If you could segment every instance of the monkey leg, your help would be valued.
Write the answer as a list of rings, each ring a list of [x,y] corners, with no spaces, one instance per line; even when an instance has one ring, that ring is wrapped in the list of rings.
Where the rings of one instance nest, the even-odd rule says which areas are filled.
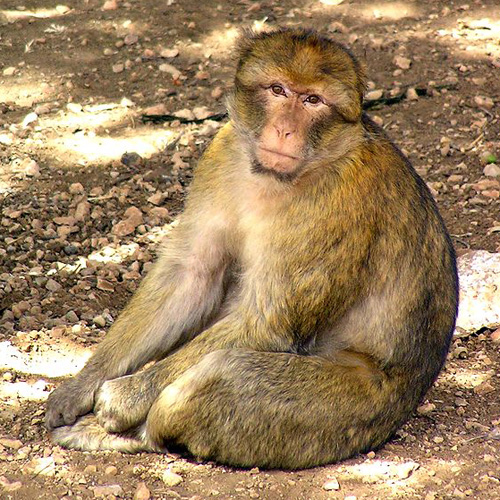
[[[337,461],[382,444],[408,416],[419,401],[404,402],[404,391],[394,382],[361,355],[349,354],[339,364],[316,356],[302,356],[284,353],[259,352],[240,349],[226,349],[211,353],[165,388],[154,403],[148,415],[144,437],[150,445],[159,446],[173,442],[186,446],[195,456],[237,466],[296,469]]]

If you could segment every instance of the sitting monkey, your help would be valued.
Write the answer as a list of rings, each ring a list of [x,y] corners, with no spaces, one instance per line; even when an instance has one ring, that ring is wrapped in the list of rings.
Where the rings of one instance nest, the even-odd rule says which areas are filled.
[[[362,111],[365,75],[359,63],[344,47],[314,32],[284,29],[268,33],[248,34],[239,41],[239,59],[229,109],[230,120],[217,135],[199,163],[181,220],[164,246],[159,259],[84,369],[49,395],[46,423],[56,444],[80,450],[112,449],[125,451],[162,450],[172,442],[184,446],[195,456],[237,466],[295,469],[334,462],[380,446],[408,419],[436,378],[444,362],[454,327],[457,308],[457,276],[453,246],[427,187],[404,156]],[[153,359],[156,363],[142,371],[137,371]]]

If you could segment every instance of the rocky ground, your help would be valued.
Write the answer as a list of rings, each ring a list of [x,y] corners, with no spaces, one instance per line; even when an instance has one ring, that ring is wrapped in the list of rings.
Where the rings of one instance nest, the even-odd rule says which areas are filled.
[[[500,499],[500,352],[498,325],[480,322],[454,341],[446,368],[413,419],[381,450],[335,465],[297,472],[236,470],[175,455],[68,452],[52,445],[42,425],[44,400],[60,379],[79,369],[110,326],[154,260],[159,241],[167,235],[182,207],[196,161],[219,127],[235,64],[230,51],[240,27],[303,26],[315,28],[348,45],[368,65],[370,113],[403,149],[432,190],[460,255],[475,249],[500,252],[500,131],[498,116],[500,97],[500,14],[497,0],[413,2],[348,0],[281,1],[101,0],[68,1],[64,6],[48,0],[3,0],[0,8],[0,314],[0,497],[7,499],[167,498],[357,499],[365,498]],[[172,115],[167,122],[156,123],[151,115]]]

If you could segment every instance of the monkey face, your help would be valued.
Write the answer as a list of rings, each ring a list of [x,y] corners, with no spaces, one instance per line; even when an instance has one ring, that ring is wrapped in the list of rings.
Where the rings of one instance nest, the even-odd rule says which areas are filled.
[[[334,42],[312,33],[282,30],[274,33],[264,33],[245,39],[240,48],[240,59],[236,75],[234,99],[231,106],[231,117],[247,142],[253,172],[268,173],[283,181],[294,179],[302,173],[334,143],[340,127],[360,122],[364,84],[364,74],[355,59],[342,47]]]

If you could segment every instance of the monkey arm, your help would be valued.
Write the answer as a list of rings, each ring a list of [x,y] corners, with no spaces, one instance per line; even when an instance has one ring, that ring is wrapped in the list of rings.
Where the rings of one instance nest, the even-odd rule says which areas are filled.
[[[51,394],[48,401],[46,423],[49,428],[74,422],[77,416],[87,413],[93,408],[95,392],[104,381],[134,372],[150,360],[159,359],[178,346],[201,331],[218,311],[224,297],[224,281],[229,261],[222,247],[222,229],[209,224],[200,230],[189,218],[184,225],[175,229],[173,237],[167,242],[158,261],[143,282],[130,303],[114,324],[93,356],[77,376],[64,383]],[[210,238],[205,234],[210,231]]]

